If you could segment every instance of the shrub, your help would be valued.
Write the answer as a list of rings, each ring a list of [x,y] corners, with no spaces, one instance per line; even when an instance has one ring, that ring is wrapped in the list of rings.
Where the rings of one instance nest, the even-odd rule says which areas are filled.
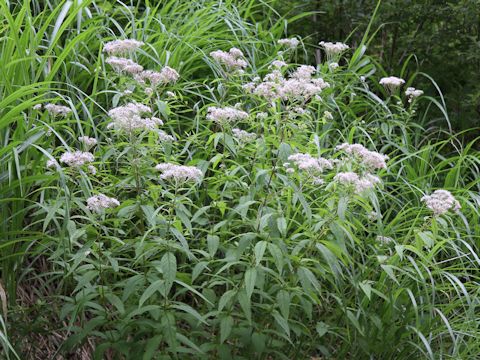
[[[17,167],[18,152],[30,148],[36,162],[23,161],[17,171],[30,174],[28,191],[20,190],[22,204],[9,199],[6,219],[14,219],[19,208],[23,215],[7,234],[23,242],[41,233],[16,264],[28,265],[20,285],[30,285],[49,296],[27,310],[15,309],[12,322],[35,316],[36,306],[42,310],[30,332],[61,330],[67,339],[57,350],[66,355],[90,348],[95,358],[261,358],[468,358],[478,353],[476,315],[478,304],[478,154],[449,134],[433,129],[427,131],[415,123],[419,102],[440,104],[397,77],[380,78],[362,43],[350,50],[342,44],[320,44],[329,59],[316,67],[297,63],[302,41],[263,38],[249,42],[231,40],[207,45],[207,35],[200,35],[202,47],[177,46],[191,56],[183,60],[172,46],[170,55],[163,55],[169,42],[156,35],[138,37],[132,32],[101,39],[89,45],[79,40],[79,53],[93,46],[94,82],[81,72],[74,77],[83,79],[82,92],[46,90],[18,112],[28,114],[26,123],[9,127],[21,141],[9,143],[4,157]],[[2,184],[2,191],[10,194],[17,189],[16,183]],[[14,111],[16,102],[7,103],[2,119]],[[259,35],[247,27],[250,40]],[[18,340],[20,350],[29,348]],[[58,324],[45,324],[45,317]]]

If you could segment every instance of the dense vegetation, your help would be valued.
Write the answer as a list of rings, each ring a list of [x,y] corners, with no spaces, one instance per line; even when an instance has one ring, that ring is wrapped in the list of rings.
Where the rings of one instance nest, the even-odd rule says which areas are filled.
[[[382,0],[381,5],[372,25],[373,30],[378,32],[369,41],[369,52],[388,72],[395,73],[405,67],[409,74],[420,71],[433,77],[443,92],[453,127],[459,129],[467,129],[480,126],[480,0]],[[312,12],[308,21],[297,22],[289,26],[289,31],[306,37],[305,41],[314,44],[325,39],[340,41],[347,39],[350,44],[359,43],[366,28],[376,5],[376,1],[346,0],[314,1],[297,0],[285,1],[280,0],[275,2],[274,7],[283,15],[292,16],[306,12]],[[419,75],[415,81],[429,94],[438,94],[437,90],[424,75]],[[430,121],[437,120],[435,115]]]
[[[434,91],[422,93],[419,73],[407,66],[387,72],[367,47],[376,29],[372,22],[351,42],[318,44],[291,34],[296,25],[310,20],[310,12],[284,19],[271,4],[248,1],[220,2],[209,0],[124,3],[112,1],[23,1],[0,2],[0,202],[1,314],[0,343],[6,359],[185,359],[304,359],[308,358],[357,359],[473,359],[480,352],[479,313],[480,158],[472,131],[449,131],[449,113],[434,78],[424,76]]]

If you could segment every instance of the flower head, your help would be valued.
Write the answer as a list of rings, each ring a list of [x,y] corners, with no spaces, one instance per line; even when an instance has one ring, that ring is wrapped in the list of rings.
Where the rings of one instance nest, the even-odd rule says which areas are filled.
[[[78,138],[79,141],[84,144],[87,149],[88,149],[96,145],[97,144],[97,140],[94,138],[93,138],[86,136],[82,136]]]
[[[446,190],[441,189],[435,191],[430,195],[424,195],[421,199],[426,205],[429,209],[433,211],[434,215],[438,216],[446,213],[450,210],[457,211],[461,208],[460,204],[450,192]]]
[[[344,143],[336,147],[337,150],[343,150],[346,154],[354,156],[361,161],[364,166],[369,169],[379,169],[387,167],[386,160],[388,160],[388,156],[382,154],[377,152],[366,149],[363,145],[359,144],[352,144]]]
[[[117,199],[109,197],[103,194],[98,194],[87,199],[87,208],[92,211],[99,213],[101,213],[104,209],[116,207],[120,205],[119,201]]]
[[[112,127],[118,130],[129,132],[140,130],[152,130],[164,123],[159,118],[153,117],[144,117],[144,113],[150,115],[152,111],[150,107],[139,103],[128,103],[128,104],[111,109],[108,113],[112,120],[108,127]]]
[[[319,44],[324,50],[329,60],[339,55],[343,52],[349,49],[349,46],[343,43],[339,42],[329,42],[321,41]]]
[[[74,152],[65,152],[60,158],[60,162],[64,163],[68,166],[73,167],[79,167],[86,164],[90,163],[94,161],[94,156],[93,154],[89,152],[76,151]]]
[[[421,90],[416,89],[413,87],[408,87],[405,92],[405,95],[409,98],[408,101],[411,102],[416,98],[421,96],[425,93]]]
[[[390,93],[394,93],[396,89],[403,85],[406,81],[402,79],[394,76],[389,76],[391,77],[385,77],[380,80],[379,83],[385,87]]]
[[[139,73],[134,77],[137,82],[143,85],[148,84],[153,87],[155,87],[169,83],[173,83],[177,81],[179,76],[178,72],[174,69],[170,67],[166,66],[159,72],[154,71],[150,70],[143,71]]]
[[[248,113],[239,109],[231,107],[226,107],[222,108],[216,107],[209,107],[207,110],[208,112],[206,117],[207,119],[220,124],[229,123],[246,119],[248,117]]]
[[[239,142],[244,143],[250,142],[255,140],[257,136],[253,133],[250,133],[246,131],[236,128],[235,127],[232,131],[232,132],[234,136]]]
[[[145,44],[143,42],[132,39],[125,39],[123,40],[117,40],[111,41],[105,44],[103,51],[111,55],[131,53]]]
[[[69,114],[72,110],[68,107],[65,106],[48,103],[49,104],[44,105],[44,107],[48,112],[50,115],[55,116],[65,116]]]
[[[232,48],[227,52],[221,50],[217,50],[210,53],[210,56],[219,63],[224,65],[228,70],[232,71],[244,69],[248,64],[244,59],[244,56],[240,49]]]
[[[113,69],[119,73],[137,74],[143,71],[143,67],[137,63],[130,59],[112,56],[106,59],[105,62],[110,65]]]
[[[363,176],[359,176],[356,172],[339,172],[334,176],[334,181],[348,187],[352,187],[355,193],[359,194],[367,190],[374,188],[375,185],[381,181],[377,176],[368,173]]]
[[[288,47],[286,48],[294,49],[299,45],[300,41],[296,38],[285,38],[277,41],[278,44],[284,46]]]
[[[166,180],[173,180],[179,182],[193,181],[196,182],[200,180],[203,174],[202,174],[201,170],[194,166],[188,166],[178,165],[170,163],[162,163],[155,166],[155,168],[161,172],[160,178]]]

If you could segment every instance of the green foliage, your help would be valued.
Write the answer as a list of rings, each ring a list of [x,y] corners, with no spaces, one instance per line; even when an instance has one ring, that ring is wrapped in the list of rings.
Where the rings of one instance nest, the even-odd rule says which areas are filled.
[[[291,74],[313,49],[300,47],[286,50],[276,43],[285,30],[269,5],[255,2],[175,1],[127,6],[119,2],[47,2],[1,3],[0,137],[1,253],[2,284],[8,296],[8,311],[3,313],[0,340],[7,358],[72,357],[86,352],[90,358],[163,359],[194,357],[199,359],[408,358],[474,358],[479,352],[478,337],[480,158],[475,149],[477,139],[464,143],[464,133],[453,134],[434,127],[424,128],[418,123],[432,123],[432,109],[449,123],[443,97],[424,96],[409,102],[403,92],[387,93],[378,83],[385,74],[375,57],[368,56],[363,43],[343,55],[336,70],[323,61],[315,74],[329,84],[317,97],[267,100],[245,90],[244,85],[271,72],[272,61],[283,59],[289,64],[283,75]],[[130,57],[146,68],[158,71],[168,65],[180,72],[180,80],[148,91],[132,77],[114,72],[106,62],[104,43],[117,38],[141,40],[146,44]],[[356,158],[347,156],[336,147],[344,142],[361,144],[389,156],[388,167],[377,172],[383,183],[361,193],[335,179],[339,171],[374,172]],[[149,106],[163,122],[161,129],[176,141],[163,141],[159,131],[124,132],[110,128],[108,110],[133,101]],[[99,142],[93,148],[95,173],[86,167],[44,166],[48,160],[58,160],[67,151],[86,148],[77,137],[90,136]],[[434,216],[420,198],[438,188],[449,189],[461,203],[461,211]],[[161,177],[154,165],[166,162],[197,167],[203,173],[199,181],[172,181]],[[244,73],[225,68],[209,55],[212,51],[240,48],[248,64]],[[321,175],[296,168],[289,156],[299,153],[333,160]],[[232,124],[207,119],[208,108],[238,105],[249,116]],[[118,199],[120,206],[94,212],[86,200],[99,192]],[[54,116],[33,106],[49,102],[67,106],[73,111],[65,117]],[[234,126],[255,134],[256,140],[240,141]],[[422,75],[397,73],[413,86]]]
[[[480,2],[476,0],[443,1],[439,0],[383,0],[375,18],[373,28],[378,31],[369,44],[369,53],[375,56],[388,73],[399,73],[408,61],[408,76],[420,70],[431,75],[437,82],[445,97],[453,124],[456,128],[465,129],[480,126],[480,92],[478,77],[480,66]],[[310,16],[310,21],[297,21],[289,24],[289,33],[304,36],[307,42],[315,45],[321,40],[342,41],[346,39],[349,44],[358,44],[375,8],[377,1],[347,0],[323,1],[312,1],[277,1],[272,5],[281,13],[288,17],[308,11],[317,14]],[[417,79],[417,85],[432,95],[438,92],[427,79]]]

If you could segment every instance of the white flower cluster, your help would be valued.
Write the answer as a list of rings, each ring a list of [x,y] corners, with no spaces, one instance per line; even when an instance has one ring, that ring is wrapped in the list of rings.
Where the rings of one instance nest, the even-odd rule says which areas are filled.
[[[314,157],[309,154],[298,153],[289,156],[287,160],[296,165],[299,171],[304,172],[309,176],[310,176],[315,184],[322,184],[323,182],[320,176],[327,169],[333,169],[333,161],[320,157]],[[283,165],[287,168],[287,172],[294,172],[290,165],[290,163],[286,163]]]
[[[395,93],[396,89],[403,85],[406,81],[402,79],[394,76],[389,76],[391,77],[385,77],[380,79],[379,83],[385,87],[390,93]]]
[[[388,244],[393,242],[394,240],[390,237],[385,236],[381,235],[379,235],[376,237],[376,241],[384,244]]]
[[[174,137],[168,134],[162,130],[158,129],[157,132],[159,137],[159,141],[162,142],[173,142],[175,140]]]
[[[411,103],[413,100],[414,99],[423,95],[425,93],[421,90],[416,89],[413,87],[408,87],[405,92],[405,95],[409,98],[408,101],[409,102]]]
[[[438,216],[446,213],[450,210],[457,211],[461,208],[461,205],[449,191],[441,189],[435,191],[430,195],[424,195],[421,199],[426,205],[429,209],[433,211],[434,215]]]
[[[93,138],[86,136],[82,136],[77,139],[83,144],[84,144],[87,149],[88,149],[96,145],[97,144],[97,140],[94,138]]]
[[[64,163],[69,166],[74,167],[79,167],[88,163],[90,163],[94,161],[94,155],[89,152],[75,151],[73,152],[65,152],[60,158],[60,162]],[[49,164],[47,162],[47,168]]]
[[[282,60],[275,60],[270,64],[269,68],[273,68],[280,69],[287,66],[289,65],[284,61]]]
[[[288,100],[295,100],[306,101],[319,93],[330,85],[320,78],[313,78],[312,75],[316,73],[316,69],[312,66],[306,65],[301,65],[292,73],[288,79],[284,77],[282,73],[277,69],[266,75],[261,83],[252,82],[244,85],[245,90],[272,101],[277,99]]]
[[[242,120],[246,119],[248,117],[248,113],[244,111],[231,107],[226,107],[222,108],[216,107],[210,107],[207,109],[208,113],[206,117],[208,121],[209,120],[220,124],[231,123]]]
[[[132,75],[136,82],[143,86],[149,86],[145,88],[145,93],[149,95],[153,94],[154,90],[157,86],[176,82],[179,77],[178,71],[168,66],[163,67],[160,72],[149,70],[144,70],[143,66],[128,58],[111,56],[106,59],[106,63],[110,64],[116,72]],[[127,54],[132,52],[145,43],[134,40],[116,40],[105,45],[104,50],[105,51],[110,54]]]
[[[300,41],[296,38],[285,38],[277,41],[278,44],[293,49],[297,47],[299,45]]]
[[[170,163],[162,163],[155,166],[155,168],[161,172],[160,178],[166,180],[173,180],[179,182],[194,181],[198,181],[202,178],[202,174],[201,170],[194,166],[186,166],[178,165]]]
[[[130,53],[136,50],[145,44],[143,42],[132,39],[125,39],[123,40],[116,40],[106,43],[104,47],[103,51],[111,55]]]
[[[234,136],[239,142],[244,143],[251,142],[253,141],[257,138],[256,134],[248,132],[247,131],[236,128],[235,127],[232,131],[232,132]]]
[[[120,205],[120,203],[117,199],[109,197],[103,194],[98,194],[87,199],[87,208],[92,211],[99,213],[101,213],[104,209],[116,207]]]
[[[169,83],[173,83],[177,81],[179,76],[178,72],[174,69],[166,65],[160,72],[149,70],[143,71],[134,76],[134,79],[139,83],[143,85],[149,84],[150,86],[155,87],[165,84]]]
[[[321,41],[319,44],[324,50],[327,56],[327,59],[331,59],[339,55],[343,52],[349,49],[349,46],[343,43],[339,42],[329,42]]]
[[[363,176],[359,176],[356,172],[340,172],[335,175],[334,180],[335,181],[345,186],[349,187],[353,187],[355,193],[361,193],[366,190],[374,188],[375,185],[381,182],[380,177],[368,173]]]
[[[58,162],[54,159],[49,159],[48,161],[47,159],[46,166],[47,168],[51,168],[56,167],[58,166]]]
[[[371,173],[373,170],[384,169],[387,167],[386,162],[388,160],[388,156],[374,151],[370,151],[360,144],[351,144],[345,143],[336,147],[336,150],[342,151],[349,156],[348,163],[356,167],[360,166],[358,173],[352,171],[340,172],[334,177],[334,181],[354,190],[354,192],[358,194],[370,189],[372,189],[381,182],[379,177]],[[346,163],[345,159],[341,159],[339,163]]]
[[[72,110],[68,107],[65,106],[48,103],[49,104],[44,105],[44,107],[48,112],[50,115],[55,116],[65,116],[69,114]]]
[[[217,50],[210,53],[210,56],[219,63],[225,65],[227,69],[231,71],[240,70],[244,69],[249,64],[244,60],[244,56],[242,51],[237,48],[232,48],[227,52],[221,50]]]
[[[132,132],[138,130],[150,130],[154,129],[158,126],[163,124],[161,119],[154,117],[142,117],[143,114],[151,114],[152,111],[150,107],[139,103],[128,103],[128,104],[111,109],[108,113],[112,120],[112,122],[106,127],[128,132]]]
[[[346,154],[356,156],[366,168],[370,170],[377,169],[384,169],[387,167],[386,160],[388,160],[388,156],[377,152],[366,149],[363,145],[359,144],[352,144],[344,143],[336,147],[337,151],[338,150],[344,151]]]
[[[130,59],[112,56],[113,57],[108,57],[105,62],[111,66],[116,71],[120,73],[137,74],[143,71],[143,66],[142,66]]]

